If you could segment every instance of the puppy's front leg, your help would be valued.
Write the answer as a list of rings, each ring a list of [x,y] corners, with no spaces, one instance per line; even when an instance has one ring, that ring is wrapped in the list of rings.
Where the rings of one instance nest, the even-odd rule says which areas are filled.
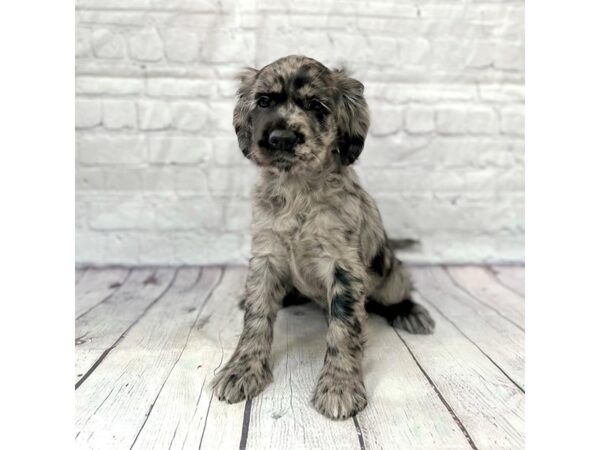
[[[261,256],[251,259],[249,272],[246,282],[246,298],[244,304],[245,313],[243,330],[236,349],[230,360],[217,375],[213,385],[218,398],[229,403],[233,403],[254,397],[262,391],[273,379],[269,365],[269,358],[273,336],[273,324],[286,291],[285,284],[286,275],[276,261],[268,256]]]
[[[362,370],[363,348],[364,344],[363,329],[366,319],[364,290],[360,281],[341,268],[336,268],[331,293],[329,308],[329,326],[327,336],[327,348],[324,364],[316,388],[313,399],[314,406],[322,414],[333,419],[343,419],[353,416],[364,408],[367,403],[366,393],[363,381]]]

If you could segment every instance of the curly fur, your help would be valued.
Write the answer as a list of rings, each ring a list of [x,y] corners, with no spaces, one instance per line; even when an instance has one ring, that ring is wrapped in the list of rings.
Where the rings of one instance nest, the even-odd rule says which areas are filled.
[[[229,361],[217,375],[213,385],[220,400],[235,402],[254,397],[272,381],[269,362],[274,320],[286,297],[297,295],[312,299],[324,307],[328,319],[327,348],[323,366],[314,392],[313,405],[322,414],[333,419],[344,419],[354,415],[366,406],[367,400],[362,371],[364,340],[363,331],[368,309],[386,317],[391,324],[411,333],[433,333],[434,323],[426,309],[411,300],[411,284],[408,274],[394,255],[375,202],[362,188],[352,166],[362,151],[369,126],[369,114],[361,83],[351,78],[342,70],[330,70],[315,60],[301,56],[288,56],[260,69],[246,69],[239,75],[240,85],[233,121],[241,152],[260,167],[261,175],[253,191],[252,251],[244,301],[244,326],[237,348]],[[269,137],[274,129],[293,131],[296,141],[292,151],[282,151],[272,146]]]

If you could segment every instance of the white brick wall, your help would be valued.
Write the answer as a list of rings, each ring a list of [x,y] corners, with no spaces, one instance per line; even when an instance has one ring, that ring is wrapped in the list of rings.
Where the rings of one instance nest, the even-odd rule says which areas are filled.
[[[367,189],[377,198],[390,236],[418,238],[423,245],[405,256],[407,260],[425,262],[522,261],[524,234],[524,23],[523,0],[383,0],[371,1],[283,0],[78,0],[76,18],[77,263],[84,264],[160,264],[245,263],[249,252],[250,188],[256,172],[238,150],[230,119],[236,86],[231,77],[243,66],[261,66],[286,54],[307,54],[331,66],[344,64],[364,83],[372,114],[372,130],[357,168]]]

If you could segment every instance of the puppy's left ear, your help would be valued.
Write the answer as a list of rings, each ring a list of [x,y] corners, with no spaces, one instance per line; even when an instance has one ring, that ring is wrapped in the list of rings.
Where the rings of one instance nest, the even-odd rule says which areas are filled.
[[[246,158],[250,158],[250,150],[252,139],[252,131],[249,116],[252,106],[252,100],[250,97],[251,90],[258,71],[248,67],[241,71],[237,77],[240,83],[237,93],[237,101],[234,108],[233,119],[233,125],[237,136],[240,149]]]
[[[364,87],[362,83],[348,76],[344,70],[334,70],[332,73],[338,92],[338,103],[336,109],[338,128],[338,135],[337,146],[342,164],[349,165],[353,163],[358,157],[362,151],[370,123],[368,107],[365,99],[363,95]]]

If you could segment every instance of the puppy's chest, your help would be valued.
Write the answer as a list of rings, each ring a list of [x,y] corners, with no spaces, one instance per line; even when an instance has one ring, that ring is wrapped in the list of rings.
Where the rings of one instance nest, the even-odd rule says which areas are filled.
[[[311,211],[298,205],[289,204],[277,205],[272,209],[270,221],[272,226],[272,230],[279,235],[289,248],[293,247],[303,234],[305,234],[307,229],[312,228],[311,224],[315,222],[314,215]]]
[[[258,231],[266,229],[278,235],[277,244],[272,250],[285,252],[294,286],[304,294],[318,301],[326,298],[326,280],[328,271],[331,267],[331,262],[347,256],[348,252],[358,251],[356,243],[359,226],[359,208],[354,199],[339,195],[334,202],[330,196],[313,197],[307,196],[270,197],[270,202],[264,210],[258,211],[256,216]],[[264,212],[264,220],[259,219]]]
[[[304,253],[310,247],[318,244],[336,240],[336,235],[343,227],[344,220],[332,205],[301,199],[284,202],[272,210],[272,228],[287,244],[291,252],[298,253]]]

